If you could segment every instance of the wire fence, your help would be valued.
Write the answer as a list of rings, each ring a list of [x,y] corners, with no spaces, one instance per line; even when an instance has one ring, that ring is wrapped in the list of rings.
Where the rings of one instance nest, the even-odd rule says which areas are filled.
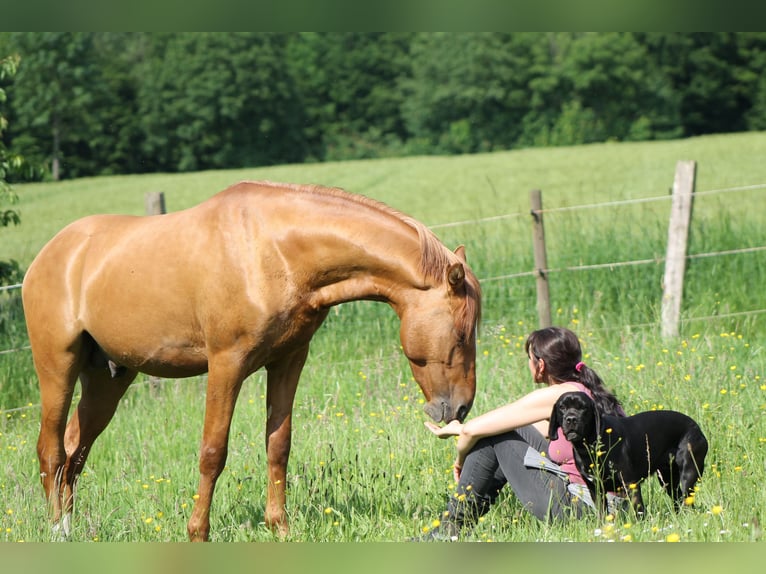
[[[512,273],[490,277],[480,278],[480,282],[484,283],[536,276],[542,272],[548,274],[554,273],[588,271],[602,269],[612,269],[629,266],[656,265],[665,262],[665,257],[610,262],[609,263],[587,264]],[[645,198],[632,199],[545,209],[542,213],[556,213],[672,200],[670,195]],[[463,225],[475,225],[528,216],[530,213],[509,213],[489,217],[432,225],[432,229],[456,227]],[[719,314],[681,319],[685,323],[746,317],[766,314],[766,309],[756,309],[747,311]],[[687,260],[733,255],[766,251],[766,245],[686,255]],[[766,184],[759,184],[696,192],[695,197],[707,195],[766,189]],[[656,327],[656,322],[594,329],[600,331],[607,331]],[[5,416],[40,408],[40,404],[30,404],[0,411],[0,415]],[[0,351],[0,356],[31,350],[30,345]],[[22,288],[22,284],[0,286],[0,293]],[[155,384],[149,381],[135,383],[137,386]],[[359,360],[354,358],[353,363],[358,364]]]
[[[654,257],[656,258],[594,264],[589,264],[574,266],[569,266],[558,268],[548,268],[537,271],[522,272],[481,279],[481,283],[514,278],[535,276],[542,272],[546,274],[565,272],[570,272],[603,269],[612,269],[621,267],[663,263],[667,259],[664,257]],[[687,255],[686,259],[690,260],[711,257],[766,251],[766,246],[758,246],[745,248]]]
[[[546,208],[539,211],[543,214],[574,211],[630,205],[672,200],[672,195],[665,195],[645,198],[638,198],[562,207]],[[511,213],[467,220],[431,225],[432,229],[455,227],[465,225],[472,225],[528,216],[528,212],[515,212]],[[752,184],[754,185],[740,186],[702,191],[695,191],[694,196],[699,197],[709,195],[750,191],[762,189],[766,189],[766,184]]]
[[[586,271],[602,269],[614,269],[622,267],[658,264],[665,262],[665,256],[646,259],[630,260],[542,269],[518,272],[483,278],[479,278],[481,283],[486,283],[535,276],[541,273],[549,274],[556,273]],[[602,208],[671,200],[670,195],[621,200],[572,206],[547,208],[540,211],[543,213],[555,213]],[[475,225],[528,216],[529,213],[516,212],[467,220],[431,225],[431,229],[447,228],[465,225]],[[688,260],[766,251],[766,245],[686,255]],[[759,190],[766,190],[766,183],[699,191],[694,192],[695,197],[718,194]],[[730,317],[766,314],[766,309],[756,309],[744,312],[704,317],[686,318],[684,322],[712,320]],[[0,351],[0,355],[26,351],[30,349],[29,345]],[[0,293],[22,288],[22,284],[0,286]],[[611,329],[654,326],[655,322],[617,327]]]

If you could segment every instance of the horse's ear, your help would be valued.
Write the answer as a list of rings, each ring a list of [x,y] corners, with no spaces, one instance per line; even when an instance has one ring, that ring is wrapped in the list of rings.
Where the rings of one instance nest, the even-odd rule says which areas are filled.
[[[460,245],[455,249],[454,253],[459,257],[461,261],[465,262],[467,261],[466,256],[465,246],[464,245]]]
[[[465,283],[465,270],[462,263],[455,263],[450,265],[447,272],[447,277],[451,290],[459,293],[464,291]]]

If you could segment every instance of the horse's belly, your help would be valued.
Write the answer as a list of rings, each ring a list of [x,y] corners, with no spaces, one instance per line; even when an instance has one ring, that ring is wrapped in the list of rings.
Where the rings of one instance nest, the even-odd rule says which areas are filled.
[[[207,372],[208,368],[207,358],[202,353],[192,350],[183,350],[171,348],[160,348],[158,349],[125,349],[112,352],[107,351],[107,355],[117,364],[149,375],[170,378],[174,378],[194,376]]]
[[[119,367],[124,367],[154,376],[172,378],[193,376],[208,372],[208,361],[204,348],[197,344],[181,339],[147,333],[142,337],[121,337],[119,331],[107,334],[101,334],[97,331],[90,333],[97,346],[94,358],[94,365],[98,366],[99,354]]]
[[[207,372],[208,368],[207,361],[203,363],[190,363],[168,362],[145,362],[137,370],[148,375],[164,378],[182,378],[200,375]]]

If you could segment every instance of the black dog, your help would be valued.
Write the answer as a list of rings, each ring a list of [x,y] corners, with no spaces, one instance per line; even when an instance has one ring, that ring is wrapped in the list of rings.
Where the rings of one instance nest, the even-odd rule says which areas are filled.
[[[549,436],[552,441],[557,438],[559,429],[572,444],[576,466],[586,482],[596,507],[602,510],[606,510],[606,492],[627,493],[637,514],[643,514],[644,508],[639,482],[656,472],[677,511],[692,492],[696,482],[702,474],[708,443],[698,424],[685,414],[672,411],[647,411],[628,417],[600,416],[592,399],[584,392],[569,392],[562,395],[555,404],[550,419]]]

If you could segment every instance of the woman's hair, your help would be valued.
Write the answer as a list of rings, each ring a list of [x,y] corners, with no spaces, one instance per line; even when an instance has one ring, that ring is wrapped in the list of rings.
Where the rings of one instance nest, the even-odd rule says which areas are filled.
[[[582,362],[582,350],[577,336],[571,331],[565,328],[557,327],[549,327],[531,332],[525,344],[527,354],[532,353],[536,358],[545,360],[545,368],[549,377],[561,382],[573,381],[582,383],[591,393],[599,412],[609,415],[625,416],[625,412],[616,396],[606,389],[603,382],[597,373]]]

